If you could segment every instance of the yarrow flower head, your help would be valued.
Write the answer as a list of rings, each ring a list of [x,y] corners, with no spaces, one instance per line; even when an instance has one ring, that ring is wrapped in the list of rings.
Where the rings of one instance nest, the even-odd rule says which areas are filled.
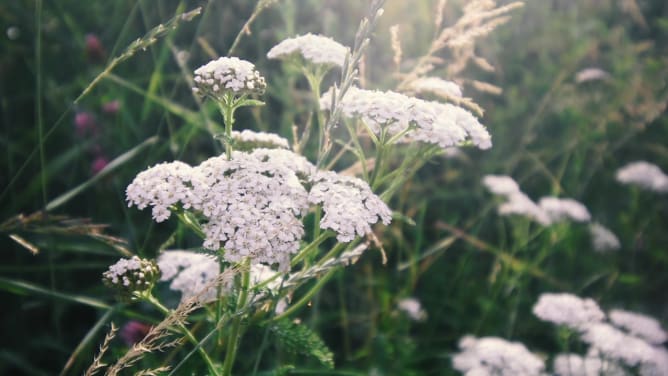
[[[313,179],[313,186],[309,194],[309,202],[316,204],[322,204],[325,215],[321,219],[320,228],[334,230],[337,234],[337,240],[341,242],[350,242],[357,236],[364,236],[372,231],[370,225],[376,223],[380,219],[386,226],[391,220],[391,211],[383,201],[373,193],[367,183],[357,178],[340,175],[330,171],[320,171]]]
[[[491,137],[485,128],[473,114],[463,108],[449,104],[427,101],[390,91],[385,92],[361,89],[354,87],[350,87],[342,100],[342,113],[348,118],[360,118],[376,134],[380,134],[382,129],[386,129],[390,136],[399,136],[398,142],[420,142],[436,144],[445,149],[454,146],[462,145],[467,139],[481,149],[491,148]],[[327,109],[332,96],[332,88],[320,98],[320,107]]]
[[[574,330],[583,331],[594,323],[602,322],[605,318],[605,315],[596,302],[591,299],[583,299],[572,294],[564,293],[545,293],[540,296],[538,301],[533,308],[533,313],[542,320],[551,322],[558,325],[563,325]]]
[[[591,220],[591,215],[585,206],[575,200],[566,198],[548,197],[542,197],[537,205],[549,216],[551,223],[559,222],[565,220],[571,220],[577,222],[587,222]]]
[[[404,312],[409,318],[415,321],[424,321],[427,317],[427,313],[422,307],[419,301],[416,298],[410,297],[399,300],[397,305],[400,311]]]
[[[103,281],[105,285],[116,290],[122,300],[130,300],[135,298],[137,293],[143,293],[150,292],[161,274],[157,266],[153,261],[139,258],[137,255],[131,258],[127,259],[121,259],[109,267],[107,271],[103,273]]]
[[[582,340],[590,345],[605,358],[618,360],[631,367],[646,363],[652,363],[656,355],[655,349],[649,344],[643,340],[634,336],[627,334],[607,323],[601,322],[588,325],[582,335]]]
[[[271,148],[289,149],[289,145],[288,140],[273,133],[255,132],[250,130],[236,131],[231,131],[231,137],[234,141],[234,146],[236,150],[245,151],[249,151],[260,148],[266,148],[273,149]]]
[[[528,376],[541,376],[545,367],[543,360],[531,352],[522,344],[518,342],[511,342],[495,337],[476,338],[471,336],[465,336],[460,340],[459,345],[461,352],[455,355],[452,360],[454,368],[467,375],[484,375],[515,376],[519,375]]]
[[[617,181],[623,184],[636,185],[642,188],[661,193],[665,193],[668,192],[668,176],[656,165],[643,161],[639,161],[630,163],[617,171],[616,176]]]
[[[211,250],[224,249],[223,258],[229,262],[239,262],[248,257],[255,263],[278,264],[283,271],[289,266],[290,255],[298,251],[300,241],[304,234],[302,219],[311,204],[322,204],[325,214],[320,223],[321,228],[335,230],[338,240],[346,242],[371,232],[370,226],[379,220],[388,225],[392,214],[384,202],[373,193],[366,182],[356,178],[342,176],[332,172],[316,173],[316,168],[303,157],[283,149],[257,149],[250,153],[234,152],[230,161],[223,156],[211,158],[194,168],[180,162],[157,165],[139,174],[126,190],[129,205],[136,205],[141,209],[152,205],[155,221],[162,221],[168,218],[173,207],[191,210],[203,218],[202,230],[205,236],[204,247]]]
[[[193,91],[203,96],[207,96],[217,100],[222,100],[226,93],[231,93],[236,96],[246,95],[259,95],[263,94],[266,87],[265,79],[255,68],[253,64],[245,60],[240,59],[236,57],[222,57],[205,64],[194,71],[195,75],[194,79],[195,85]]]
[[[138,174],[133,181],[126,189],[126,196],[128,203],[128,208],[135,204],[141,211],[148,206],[152,206],[152,212],[154,220],[159,223],[169,218],[171,213],[169,209],[180,202],[186,210],[197,200],[193,195],[193,187],[200,187],[203,183],[202,179],[192,167],[182,162],[177,161],[169,163],[162,163],[152,167]]]
[[[304,60],[317,65],[343,66],[346,56],[350,52],[348,48],[328,37],[308,33],[308,34],[286,39],[275,46],[266,54],[269,59],[285,59],[297,55],[301,56]]]
[[[602,225],[598,223],[592,223],[589,227],[591,238],[592,244],[595,251],[602,252],[620,250],[621,244],[619,240],[615,234],[607,228]]]
[[[410,82],[409,87],[412,90],[419,93],[424,93],[433,94],[445,98],[461,98],[463,95],[460,86],[454,82],[441,79],[437,77],[422,77]]]
[[[506,196],[520,192],[521,192],[519,185],[517,183],[512,177],[504,175],[487,175],[483,177],[483,185],[493,194]]]
[[[640,338],[653,345],[660,345],[668,340],[668,335],[657,320],[651,317],[638,313],[615,309],[609,312],[609,316],[611,323],[619,328],[623,329],[632,335]]]
[[[564,376],[597,376],[601,375],[612,376],[625,376],[626,372],[619,366],[613,362],[602,359],[594,352],[585,356],[574,354],[560,354],[555,357],[553,361],[553,370],[555,375]]]
[[[543,197],[537,204],[521,191],[515,180],[509,176],[501,175],[486,175],[483,179],[483,184],[491,193],[505,197],[506,201],[499,206],[498,211],[500,215],[521,215],[532,219],[545,226],[566,220],[570,220],[578,222],[587,222],[591,220],[591,216],[586,207],[580,203],[572,199],[568,199],[552,197]]]

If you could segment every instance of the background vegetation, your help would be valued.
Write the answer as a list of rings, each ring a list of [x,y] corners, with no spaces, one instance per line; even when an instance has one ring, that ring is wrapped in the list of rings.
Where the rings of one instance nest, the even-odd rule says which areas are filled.
[[[668,323],[668,196],[616,184],[614,172],[629,161],[648,160],[668,170],[668,5],[663,1],[581,1],[531,1],[512,14],[512,20],[476,44],[476,53],[493,64],[493,71],[471,64],[456,77],[485,111],[484,121],[493,136],[494,147],[487,151],[469,150],[426,166],[390,206],[408,217],[379,231],[390,261],[383,266],[380,254],[370,251],[355,265],[340,271],[300,317],[317,331],[335,354],[336,374],[450,375],[450,358],[460,337],[466,334],[512,338],[549,354],[561,350],[552,329],[531,315],[531,307],[540,292],[565,291],[595,298],[603,307],[639,310]],[[0,375],[80,374],[89,364],[111,320],[120,325],[132,318],[152,322],[155,312],[141,305],[117,307],[112,295],[100,282],[101,272],[128,252],[151,258],[167,241],[172,248],[187,243],[187,234],[175,224],[153,225],[147,213],[126,209],[124,188],[139,171],[157,162],[176,159],[196,163],[221,151],[207,129],[217,109],[200,104],[191,94],[187,73],[215,56],[226,55],[256,7],[255,1],[125,1],[99,2],[20,0],[0,3],[0,100],[2,157],[0,161],[0,299]],[[367,4],[354,0],[280,0],[266,7],[241,35],[231,54],[253,61],[268,80],[267,106],[238,113],[243,128],[276,132],[289,138],[293,123],[303,124],[309,115],[301,110],[308,84],[282,65],[266,59],[266,51],[283,38],[309,32],[322,33],[350,45]],[[512,175],[532,199],[550,194],[574,198],[586,204],[594,219],[615,231],[623,247],[612,254],[593,252],[586,226],[572,224],[541,229],[519,219],[497,216],[494,198],[481,187],[481,177],[488,173]],[[388,28],[399,23],[405,63],[424,54],[434,32],[435,1],[410,2],[389,0],[366,59],[363,80],[367,87],[388,89],[397,84]],[[202,5],[202,14],[172,30],[147,47],[137,49],[89,90],[90,84],[132,41],[175,15]],[[397,309],[398,300],[416,296],[429,318],[415,323]],[[609,72],[607,79],[577,83],[577,73],[592,66]],[[295,372],[318,374],[311,363],[279,352],[276,361],[300,365]],[[242,342],[240,362],[255,362],[256,343],[251,335]],[[444,24],[456,22],[464,1],[447,2]],[[476,89],[474,81],[488,82],[502,89],[502,94]],[[119,342],[111,350],[120,353],[124,345]],[[446,68],[438,75],[453,79]]]

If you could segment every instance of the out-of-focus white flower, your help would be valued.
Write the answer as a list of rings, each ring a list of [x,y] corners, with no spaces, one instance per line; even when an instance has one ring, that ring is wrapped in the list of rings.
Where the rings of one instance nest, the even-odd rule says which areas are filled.
[[[499,206],[498,211],[500,215],[521,215],[532,219],[545,226],[567,219],[579,222],[587,222],[592,218],[584,205],[572,199],[565,199],[553,197],[544,197],[537,204],[521,191],[517,183],[512,177],[504,175],[486,175],[483,179],[483,184],[491,193],[505,197],[506,201]]]
[[[391,220],[391,211],[383,201],[373,193],[367,183],[358,178],[340,175],[330,171],[320,171],[313,179],[313,185],[309,194],[309,202],[316,204],[322,204],[324,213],[325,213],[320,222],[321,229],[331,229],[337,233],[337,240],[341,242],[350,242],[357,236],[364,236],[372,231],[370,225],[374,224],[380,220],[387,225]]]
[[[521,191],[518,184],[512,177],[505,175],[485,175],[482,181],[484,186],[492,193],[494,194],[506,196],[517,193]]]
[[[663,347],[654,346],[654,353],[651,360],[646,362],[641,365],[639,372],[640,376],[663,376],[668,375],[668,350]]]
[[[551,224],[551,220],[547,214],[534,202],[525,194],[522,192],[517,192],[506,196],[507,200],[499,206],[498,211],[500,215],[519,215],[527,217],[536,221],[542,225],[546,226]]]
[[[258,148],[276,148],[289,149],[289,145],[288,140],[273,133],[257,132],[249,130],[237,131],[233,130],[230,135],[235,142],[235,149],[240,150],[250,150]]]
[[[591,238],[592,244],[595,251],[601,252],[612,251],[620,249],[621,245],[619,240],[614,233],[602,225],[598,223],[592,223],[589,227]]]
[[[605,315],[601,310],[596,302],[591,299],[583,299],[572,294],[564,293],[545,293],[540,295],[538,302],[534,306],[532,312],[542,320],[565,326],[575,330],[583,331],[590,327],[593,323],[597,323],[601,322],[605,319]]]
[[[220,273],[220,265],[215,256],[187,251],[171,250],[160,254],[157,260],[157,264],[161,271],[161,275],[160,282],[171,281],[169,289],[181,292],[181,301],[187,300],[199,294],[201,302],[208,302],[216,300],[218,286],[211,286],[211,284],[217,277]],[[226,293],[233,287],[234,275],[229,275],[229,278],[222,282],[221,289]]]
[[[590,222],[591,216],[586,207],[576,200],[566,198],[548,197],[542,197],[538,204],[540,207],[548,216],[553,223],[569,219],[570,220],[578,222]]]
[[[603,80],[607,79],[611,76],[609,73],[599,68],[586,68],[576,73],[575,79],[576,83],[580,83],[592,81]]]
[[[194,82],[196,87],[192,90],[204,96],[208,96],[220,100],[226,92],[231,92],[236,95],[251,94],[263,94],[266,87],[265,79],[260,74],[252,63],[235,57],[222,57],[216,60],[213,60],[195,70]]]
[[[631,334],[644,340],[653,345],[660,345],[668,340],[668,334],[663,329],[658,321],[651,317],[642,314],[616,309],[609,311],[609,317],[612,324],[627,331]]]
[[[633,367],[645,363],[652,362],[656,355],[654,348],[642,339],[627,334],[606,323],[600,322],[588,325],[583,332],[582,337],[583,341],[591,345],[593,349],[598,351],[605,358],[618,360],[629,366]]]
[[[203,303],[217,300],[218,289],[220,286],[222,295],[229,294],[234,285],[234,274],[230,273],[224,276],[219,286],[213,286],[212,284],[220,274],[220,265],[216,258],[211,255],[179,250],[169,250],[160,254],[157,263],[162,273],[160,281],[170,281],[170,289],[181,293],[181,302],[198,295]],[[273,277],[277,272],[265,265],[259,264],[253,264],[250,270],[250,287],[255,286]],[[266,285],[268,290],[277,290],[280,285],[280,278]]]
[[[268,59],[283,59],[298,54],[305,60],[314,64],[333,65],[342,67],[349,49],[341,44],[328,37],[309,33],[308,34],[286,39],[282,41],[271,49],[267,54]]]
[[[415,321],[422,321],[426,319],[427,315],[426,311],[422,309],[420,302],[416,298],[408,297],[400,300],[397,305],[399,309],[403,312],[410,318]]]
[[[453,367],[468,376],[471,375],[522,376],[537,376],[543,374],[544,362],[536,355],[528,351],[523,344],[516,342],[511,342],[495,337],[476,338],[471,336],[465,336],[460,341],[459,346],[462,351],[452,358]]]
[[[349,118],[357,117],[363,120],[375,134],[380,134],[382,129],[386,129],[390,136],[404,134],[397,142],[420,142],[436,144],[443,148],[461,145],[468,139],[479,148],[484,149],[491,147],[491,137],[485,128],[473,114],[463,108],[448,104],[426,101],[391,91],[384,92],[350,87],[342,100],[342,113]],[[330,103],[333,89],[329,89],[321,98],[321,108],[328,108]]]
[[[461,98],[463,94],[459,85],[454,82],[441,79],[437,77],[422,77],[410,82],[409,87],[412,90],[419,93],[431,93],[445,98],[452,97]]]
[[[628,164],[616,171],[616,180],[623,184],[637,185],[642,188],[661,193],[668,192],[668,176],[656,165],[643,161],[636,161]]]
[[[611,376],[625,376],[626,372],[618,365],[609,361],[604,360],[594,354],[589,354],[585,357],[575,354],[558,354],[553,361],[553,370],[555,375],[562,376],[598,376],[602,375]]]

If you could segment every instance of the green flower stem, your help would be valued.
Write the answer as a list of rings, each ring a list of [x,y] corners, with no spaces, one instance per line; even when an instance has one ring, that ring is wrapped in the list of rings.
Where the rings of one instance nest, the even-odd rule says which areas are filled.
[[[190,213],[182,209],[179,208],[172,211],[177,215],[179,220],[189,228],[195,232],[200,238],[205,239],[206,236],[202,229],[200,225],[196,220],[196,219],[191,216]]]
[[[228,338],[222,376],[226,376],[231,375],[233,365],[235,360],[241,333],[241,328],[243,312],[242,311],[247,304],[250,282],[250,259],[246,259],[242,272],[241,291],[238,298],[236,308],[235,306],[236,314],[232,323],[232,327]]]
[[[212,360],[204,349],[200,346],[200,342],[196,338],[188,329],[186,326],[181,323],[178,323],[179,328],[186,337],[197,349],[200,355],[204,361],[207,365],[210,374],[218,376],[219,374]],[[172,312],[172,311],[160,303],[153,295],[149,293],[150,294],[142,295],[143,299],[150,303],[163,313],[165,316],[169,316]]]
[[[326,124],[323,112],[321,111],[320,104],[320,93],[322,80],[325,72],[318,67],[312,69],[304,68],[303,72],[309,84],[313,97],[315,110],[315,114],[318,124],[317,123],[318,131],[318,160],[319,160],[322,152],[325,138],[325,126]]]
[[[377,188],[379,179],[378,179],[381,174],[383,167],[383,160],[385,157],[386,148],[388,147],[386,140],[387,132],[385,128],[381,128],[380,136],[379,141],[376,145],[376,157],[373,171],[370,179],[369,184],[374,191]]]
[[[361,146],[360,142],[354,127],[347,121],[345,121],[346,128],[352,141],[355,148],[355,153],[361,165],[363,175],[363,179],[368,182],[369,181],[369,177],[366,162],[366,158],[364,150]]]
[[[232,149],[233,148],[232,141],[231,133],[233,128],[234,120],[234,113],[238,106],[238,102],[242,101],[243,98],[238,101],[234,99],[234,94],[230,93],[226,93],[222,99],[222,101],[217,101],[221,114],[222,114],[225,127],[224,132],[223,141],[225,145],[225,150],[227,159],[230,160],[231,159]]]

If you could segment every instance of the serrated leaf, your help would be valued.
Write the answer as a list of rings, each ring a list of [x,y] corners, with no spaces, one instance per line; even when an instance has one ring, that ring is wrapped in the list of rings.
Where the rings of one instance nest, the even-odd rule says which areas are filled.
[[[317,359],[321,364],[329,369],[334,369],[333,353],[319,336],[313,331],[305,325],[295,323],[287,319],[283,319],[273,324],[270,329],[279,345],[289,352],[310,356]]]

